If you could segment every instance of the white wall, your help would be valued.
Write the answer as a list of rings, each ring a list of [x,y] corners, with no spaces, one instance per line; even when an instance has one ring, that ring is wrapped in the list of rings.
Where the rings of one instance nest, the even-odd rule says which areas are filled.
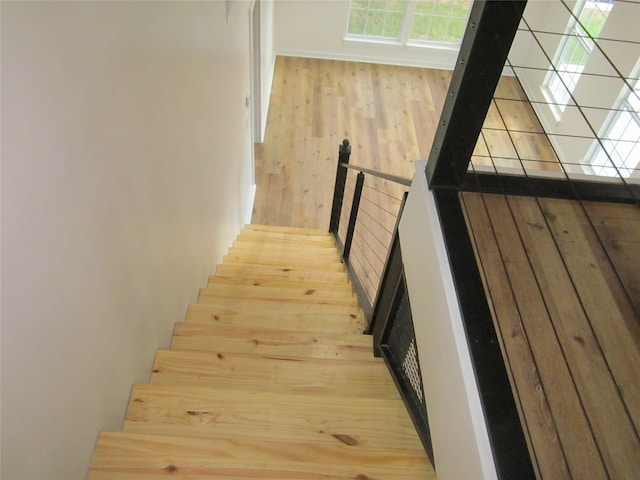
[[[261,38],[260,66],[261,70],[261,93],[261,140],[263,140],[267,121],[270,96],[272,85],[275,66],[274,35],[274,0],[259,0],[260,4],[260,16],[261,26],[260,30]]]
[[[274,23],[274,46],[277,54],[283,55],[355,61],[436,68],[452,69],[457,58],[458,49],[427,48],[412,46],[393,45],[381,43],[369,43],[344,40],[347,28],[350,0],[275,0]]]
[[[249,86],[249,3],[236,0],[227,23],[224,2],[2,2],[2,340],[2,479],[74,480],[84,478],[98,430],[120,428],[132,383],[147,380],[156,347],[167,345],[173,322],[184,318],[186,309],[251,211],[250,126],[244,98]]]

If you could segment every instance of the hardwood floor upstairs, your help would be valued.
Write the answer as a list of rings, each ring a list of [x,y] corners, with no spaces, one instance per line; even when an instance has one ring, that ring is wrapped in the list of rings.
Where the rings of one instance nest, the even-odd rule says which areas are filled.
[[[371,337],[362,335],[364,320],[331,236],[317,230],[247,225],[200,295],[198,304],[189,306],[185,322],[176,323],[170,348],[158,351],[149,384],[134,385],[122,431],[100,433],[88,476],[88,480],[180,478],[187,479],[367,479],[378,478],[403,480],[436,478],[434,472],[383,361],[372,357]]]

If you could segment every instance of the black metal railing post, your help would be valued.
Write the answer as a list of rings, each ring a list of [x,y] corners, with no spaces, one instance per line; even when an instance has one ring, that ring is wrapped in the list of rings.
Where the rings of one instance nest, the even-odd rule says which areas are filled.
[[[349,162],[351,151],[351,146],[348,139],[344,139],[339,149],[338,161],[336,171],[336,176],[330,221],[329,232],[336,235],[338,231],[342,207],[347,174],[347,169],[342,166],[344,164],[348,164]]]
[[[365,177],[364,173],[359,172],[357,176],[349,222],[345,242],[343,254],[343,258],[347,258],[350,252],[357,218],[362,191]]]

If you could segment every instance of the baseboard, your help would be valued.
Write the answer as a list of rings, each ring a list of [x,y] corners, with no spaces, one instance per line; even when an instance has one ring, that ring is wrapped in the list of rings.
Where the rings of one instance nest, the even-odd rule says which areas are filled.
[[[440,62],[432,61],[432,59],[426,58],[422,61],[396,57],[398,56],[382,56],[342,53],[329,52],[288,49],[278,49],[275,54],[283,56],[345,61],[391,65],[425,68],[445,70],[451,70],[454,68],[456,57],[453,58],[451,62]]]

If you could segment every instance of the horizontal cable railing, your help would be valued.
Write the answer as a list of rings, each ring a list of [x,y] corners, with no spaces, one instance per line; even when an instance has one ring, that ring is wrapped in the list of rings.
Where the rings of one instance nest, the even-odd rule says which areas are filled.
[[[330,232],[335,236],[368,322],[371,320],[398,217],[406,190],[411,183],[409,179],[350,164],[349,162],[351,150],[349,141],[345,139],[340,147],[330,227]]]

